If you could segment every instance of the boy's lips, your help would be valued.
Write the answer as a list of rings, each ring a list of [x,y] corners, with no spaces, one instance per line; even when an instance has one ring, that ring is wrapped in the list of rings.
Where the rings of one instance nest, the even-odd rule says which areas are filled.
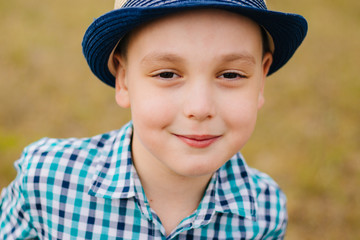
[[[222,136],[220,135],[183,135],[173,134],[177,137],[182,141],[188,145],[195,148],[205,148],[209,146],[216,141]]]

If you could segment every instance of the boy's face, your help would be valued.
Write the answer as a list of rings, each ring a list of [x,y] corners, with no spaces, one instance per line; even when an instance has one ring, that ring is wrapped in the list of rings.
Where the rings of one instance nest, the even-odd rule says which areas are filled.
[[[133,145],[133,153],[135,165],[144,164],[156,170],[187,177],[210,175],[220,167],[245,145],[253,131],[258,111],[264,103],[263,92],[265,77],[272,61],[271,53],[263,56],[261,35],[259,26],[252,21],[239,15],[220,10],[195,10],[181,13],[157,20],[139,28],[130,35],[126,58],[116,55],[118,63],[116,81],[116,100],[121,107],[131,107],[132,118],[134,126]]]

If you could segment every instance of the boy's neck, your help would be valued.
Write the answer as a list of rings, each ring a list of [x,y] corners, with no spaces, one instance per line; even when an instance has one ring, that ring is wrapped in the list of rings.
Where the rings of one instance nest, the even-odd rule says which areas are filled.
[[[192,214],[197,208],[203,196],[207,186],[212,176],[212,174],[193,177],[183,176],[164,170],[162,163],[152,161],[136,154],[137,151],[133,151],[133,159],[134,165],[151,208],[154,210],[160,219],[168,236],[184,218]]]
[[[151,207],[156,213],[160,219],[165,229],[167,236],[171,233],[183,219],[192,214],[197,208],[203,196],[211,176],[206,176],[190,178],[183,178],[176,176],[168,176],[156,173],[152,174],[148,165],[146,171],[144,166],[140,166],[134,165],[139,176],[143,189]]]

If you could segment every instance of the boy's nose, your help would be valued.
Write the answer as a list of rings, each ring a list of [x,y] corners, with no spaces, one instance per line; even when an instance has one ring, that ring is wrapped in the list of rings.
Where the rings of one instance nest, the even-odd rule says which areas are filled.
[[[215,115],[215,105],[211,88],[205,84],[192,84],[187,90],[187,94],[185,94],[184,105],[183,109],[185,117],[195,120],[200,121],[204,121],[204,120],[213,118]]]

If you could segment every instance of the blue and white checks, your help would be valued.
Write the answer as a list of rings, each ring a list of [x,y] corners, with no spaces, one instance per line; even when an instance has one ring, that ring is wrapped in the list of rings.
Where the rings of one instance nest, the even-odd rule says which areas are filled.
[[[42,239],[283,239],[287,223],[286,198],[273,180],[266,175],[247,166],[240,154],[234,156],[214,174],[198,208],[194,213],[184,219],[170,235],[165,236],[165,230],[156,214],[150,207],[131,159],[131,147],[132,125],[130,122],[120,130],[86,139],[43,139],[26,148],[21,158],[16,163],[18,177],[1,193],[0,206],[0,239],[25,239],[29,238]]]

